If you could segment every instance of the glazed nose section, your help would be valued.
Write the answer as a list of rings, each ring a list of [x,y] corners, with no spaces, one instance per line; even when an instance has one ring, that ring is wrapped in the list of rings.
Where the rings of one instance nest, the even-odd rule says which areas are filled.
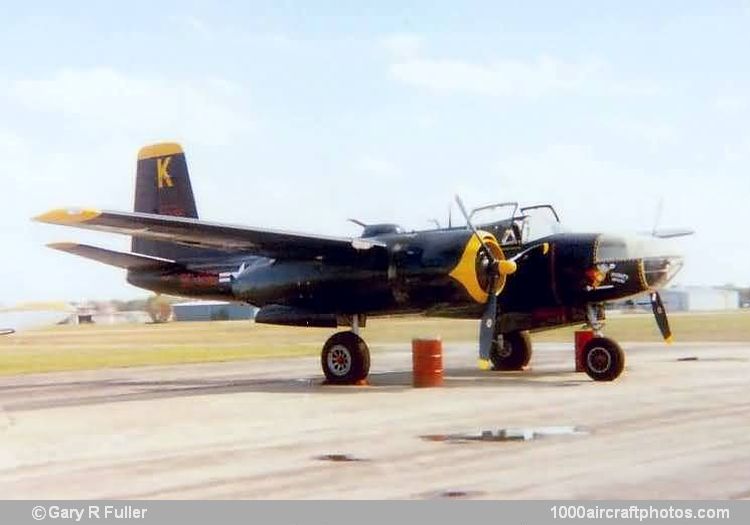
[[[683,260],[682,256],[676,255],[668,255],[666,256],[652,256],[643,258],[643,270],[646,283],[649,289],[652,289],[664,287],[679,271],[683,265]]]
[[[597,247],[596,261],[603,263],[619,263],[630,262],[638,265],[641,275],[639,276],[645,289],[651,289],[663,287],[679,272],[683,265],[683,257],[678,245],[673,240],[642,236],[631,237],[623,236],[601,235]]]

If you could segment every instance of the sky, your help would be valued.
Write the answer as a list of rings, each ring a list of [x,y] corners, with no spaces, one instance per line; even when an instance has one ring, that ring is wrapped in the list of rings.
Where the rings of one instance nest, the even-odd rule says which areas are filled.
[[[185,148],[200,215],[209,220],[333,235],[358,235],[350,216],[366,222],[398,222],[410,229],[428,228],[435,217],[443,222],[456,192],[471,206],[512,199],[525,204],[552,202],[568,229],[591,231],[649,231],[661,201],[660,227],[688,227],[697,233],[682,242],[687,261],[677,283],[750,285],[750,210],[750,1],[578,2],[330,2],[7,2],[0,0],[0,273],[0,302],[133,298],[148,294],[126,284],[123,271],[43,247],[50,241],[77,241],[127,251],[127,237],[34,223],[29,218],[53,207],[80,206],[119,210],[132,210],[136,154],[140,146],[157,141],[179,141]]]

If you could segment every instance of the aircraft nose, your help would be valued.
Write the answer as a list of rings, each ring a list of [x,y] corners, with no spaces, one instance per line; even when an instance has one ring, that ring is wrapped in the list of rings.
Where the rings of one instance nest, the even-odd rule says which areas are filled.
[[[640,280],[644,289],[651,289],[663,287],[679,272],[683,265],[683,258],[678,246],[672,240],[649,237],[633,237],[602,235],[599,240],[597,254],[597,260],[601,262],[617,262],[621,264],[628,261],[636,262],[640,269]]]
[[[679,271],[683,265],[683,257],[676,255],[660,257],[645,257],[643,260],[644,276],[648,288],[660,288],[666,285]]]

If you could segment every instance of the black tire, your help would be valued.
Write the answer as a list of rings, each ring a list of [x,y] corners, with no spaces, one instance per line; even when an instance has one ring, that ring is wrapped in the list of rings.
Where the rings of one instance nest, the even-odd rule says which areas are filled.
[[[368,347],[362,338],[352,332],[339,332],[330,337],[326,342],[321,353],[321,365],[327,381],[332,384],[354,384],[366,378],[369,372],[370,364],[370,356]]]
[[[503,335],[503,344],[502,349],[494,342],[490,354],[490,360],[493,366],[493,370],[520,370],[527,366],[530,361],[532,354],[532,344],[528,331],[516,331]]]
[[[625,361],[625,355],[621,348],[614,340],[604,337],[594,337],[585,345],[583,353],[584,365],[587,375],[596,381],[611,381],[619,377],[624,369]]]

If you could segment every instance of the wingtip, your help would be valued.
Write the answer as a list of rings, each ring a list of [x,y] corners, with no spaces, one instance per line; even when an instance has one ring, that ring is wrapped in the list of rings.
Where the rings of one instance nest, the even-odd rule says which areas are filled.
[[[54,242],[46,244],[46,247],[57,250],[64,251],[69,251],[75,248],[80,245],[78,243],[70,242]]]
[[[101,211],[90,209],[62,208],[57,208],[33,217],[32,220],[45,223],[66,225],[69,224],[75,224],[89,221],[101,215]]]
[[[674,336],[670,335],[664,339],[666,344],[670,345],[673,344],[673,337]]]

